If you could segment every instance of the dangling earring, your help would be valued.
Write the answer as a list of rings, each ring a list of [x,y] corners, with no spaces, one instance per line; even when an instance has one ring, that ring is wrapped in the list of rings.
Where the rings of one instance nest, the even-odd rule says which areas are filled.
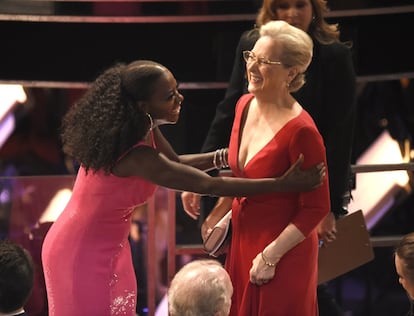
[[[150,131],[153,130],[154,126],[153,120],[150,114],[148,113],[146,113],[146,115],[148,118],[150,123],[150,127],[149,129]]]
[[[286,86],[288,90],[290,87],[290,83],[288,82],[286,82]]]

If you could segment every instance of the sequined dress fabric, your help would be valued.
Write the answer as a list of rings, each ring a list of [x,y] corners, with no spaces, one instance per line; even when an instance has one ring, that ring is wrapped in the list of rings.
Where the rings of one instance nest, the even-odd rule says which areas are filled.
[[[42,250],[42,262],[44,270],[49,306],[49,316],[73,316],[87,315],[91,316],[120,315],[135,315],[137,292],[136,279],[133,267],[128,237],[130,226],[130,219],[134,207],[145,202],[154,193],[156,185],[137,177],[118,177],[111,174],[107,175],[100,171],[96,173],[90,171],[86,174],[84,168],[80,167],[74,185],[71,199],[57,220],[52,225],[45,238]],[[135,146],[146,145],[145,143],[140,143]]]

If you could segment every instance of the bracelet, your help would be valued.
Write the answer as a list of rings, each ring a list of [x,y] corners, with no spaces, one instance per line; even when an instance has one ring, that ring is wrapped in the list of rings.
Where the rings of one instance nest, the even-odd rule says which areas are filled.
[[[228,159],[227,157],[228,153],[228,149],[226,148],[220,148],[222,149],[218,149],[214,152],[213,159],[213,166],[217,169],[219,170],[220,169],[229,167],[228,163]]]
[[[224,166],[223,155],[224,148],[220,148],[222,149],[219,149],[219,154],[220,168],[221,170]]]
[[[213,159],[213,166],[217,169],[221,169],[221,164],[219,167],[217,164],[217,155],[219,154],[220,150],[221,149],[217,149],[214,154]]]
[[[228,150],[227,148],[223,148],[222,152],[222,156],[223,166],[221,167],[225,168],[229,167],[228,160]]]
[[[267,260],[264,255],[263,250],[261,253],[261,257],[266,266],[271,267],[275,267],[276,265],[276,263],[272,263],[268,261]]]

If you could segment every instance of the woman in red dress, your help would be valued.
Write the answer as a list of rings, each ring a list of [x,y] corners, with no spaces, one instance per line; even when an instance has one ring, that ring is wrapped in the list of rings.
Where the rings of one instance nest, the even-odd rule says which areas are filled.
[[[317,261],[318,247],[317,226],[330,210],[328,180],[326,176],[323,185],[314,191],[300,193],[274,193],[258,195],[253,197],[241,197],[221,202],[221,207],[232,207],[233,232],[230,248],[226,258],[226,267],[231,277],[234,288],[231,315],[290,316],[317,316],[318,312],[316,292],[317,284]],[[289,168],[301,153],[305,154],[304,167],[326,160],[325,149],[323,140],[311,117],[293,97],[291,93],[297,91],[305,82],[304,73],[312,58],[312,40],[307,34],[283,21],[272,21],[261,27],[260,37],[252,50],[243,52],[246,65],[249,94],[242,96],[237,103],[229,150],[229,164],[235,176],[249,178],[271,177],[280,175]]]

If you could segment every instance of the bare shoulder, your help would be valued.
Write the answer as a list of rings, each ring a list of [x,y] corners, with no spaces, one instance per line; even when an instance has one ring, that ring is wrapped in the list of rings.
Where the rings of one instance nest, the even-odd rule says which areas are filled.
[[[132,149],[130,152],[117,162],[113,169],[113,174],[120,177],[136,176],[140,176],[144,175],[149,168],[152,169],[151,165],[152,166],[158,158],[159,153],[153,148],[149,146],[141,145],[143,146],[138,146]]]

